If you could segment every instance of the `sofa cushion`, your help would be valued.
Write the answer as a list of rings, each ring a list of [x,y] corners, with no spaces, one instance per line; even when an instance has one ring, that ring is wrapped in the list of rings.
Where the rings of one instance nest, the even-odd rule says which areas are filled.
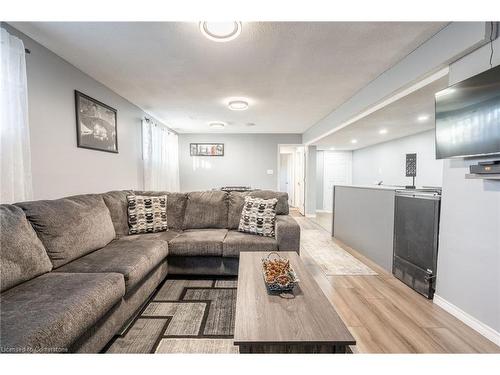
[[[228,218],[228,193],[221,191],[206,191],[204,192],[192,192],[187,194],[187,202],[184,220],[184,229],[222,228],[227,228]]]
[[[144,233],[132,235],[124,236],[119,239],[132,241],[137,240],[160,240],[164,241],[168,243],[182,233],[182,231],[172,230],[167,230],[169,231],[150,233]]]
[[[144,196],[132,194],[127,196],[128,204],[128,212],[129,234],[150,233],[165,231],[167,230],[167,195],[155,196]]]
[[[247,196],[244,204],[238,229],[238,231],[262,236],[271,237],[275,237],[275,230],[276,212],[275,208],[277,203],[277,198],[267,199],[254,198]]]
[[[129,230],[128,222],[127,207],[128,204],[127,199],[127,195],[132,194],[132,191],[124,190],[126,191],[112,191],[102,194],[103,199],[110,212],[110,214],[114,227],[116,235],[119,236],[127,235]]]
[[[0,288],[2,292],[18,284],[50,271],[53,267],[43,245],[30,224],[21,208],[13,205],[0,205]]]
[[[237,229],[239,225],[240,220],[245,198],[250,192],[229,192],[228,197],[228,229]]]
[[[250,192],[249,195],[254,198],[266,199],[271,199],[276,198],[278,201],[276,207],[276,215],[289,215],[288,194],[289,193],[276,191],[266,190],[256,190]]]
[[[134,194],[141,195],[154,196],[163,195],[167,195],[167,208],[168,228],[171,229],[180,230],[183,228],[183,224],[187,200],[187,195],[184,193],[171,192],[157,191],[134,191]]]
[[[222,243],[227,233],[227,229],[191,229],[183,232],[169,242],[169,256],[222,256]]]
[[[82,274],[71,274],[52,272],[38,277],[15,287],[1,294],[0,300],[1,306],[1,328],[0,333],[1,351],[8,352],[38,351],[43,352],[64,351],[83,334],[95,324],[124,296],[125,290],[123,276],[117,273],[97,274],[86,273]]]
[[[300,226],[297,222],[292,216],[288,215],[278,215],[276,218],[276,239],[278,242],[278,246],[280,251],[295,251],[299,254],[300,248]]]
[[[267,190],[255,190],[257,191],[243,192],[230,192],[228,196],[229,207],[228,210],[228,229],[237,229],[239,225],[241,214],[246,196],[250,196],[255,198],[268,199],[277,198],[278,202],[276,206],[276,215],[289,215],[288,194],[285,192],[279,192]]]
[[[249,251],[274,251],[278,250],[278,244],[275,238],[253,235],[231,230],[230,229],[223,242],[223,257],[239,257],[240,252]]]
[[[75,273],[107,273],[112,272],[121,274],[124,276],[126,291],[127,293],[134,289],[141,281],[147,275],[167,257],[168,251],[168,247],[167,243],[163,241],[139,239],[135,240],[128,240],[121,238],[111,242],[106,246],[59,268],[54,272]]]
[[[115,232],[109,211],[101,195],[81,195],[55,200],[45,200],[19,203],[15,204],[23,209],[45,247],[54,267],[54,269],[88,253],[104,246],[115,238]]]

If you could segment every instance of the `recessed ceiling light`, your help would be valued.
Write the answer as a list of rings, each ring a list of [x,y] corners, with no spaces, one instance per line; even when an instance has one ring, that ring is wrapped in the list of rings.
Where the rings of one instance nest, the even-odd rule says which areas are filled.
[[[382,135],[387,134],[388,130],[384,128],[385,129],[380,129],[379,131],[379,135],[380,134]]]
[[[331,151],[335,150],[335,147],[330,147],[330,150],[333,150]]]
[[[357,139],[352,139],[351,142],[352,144],[356,144],[358,142]]]
[[[427,121],[429,119],[429,115],[424,114],[419,116],[418,116],[417,120],[421,122]]]
[[[248,109],[249,105],[247,101],[241,100],[232,100],[234,101],[230,101],[228,104],[229,109],[238,111],[239,110],[244,110]]]
[[[222,129],[227,125],[223,122],[218,121],[216,122],[211,122],[208,124],[211,128],[218,129]]]
[[[242,27],[241,22],[211,22],[203,21],[199,23],[199,27],[202,34],[209,39],[216,42],[227,42],[233,40],[238,37],[241,32]]]

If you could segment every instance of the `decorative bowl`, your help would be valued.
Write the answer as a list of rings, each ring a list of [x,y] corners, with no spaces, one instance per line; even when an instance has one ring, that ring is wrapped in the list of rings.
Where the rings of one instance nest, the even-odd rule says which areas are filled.
[[[284,293],[293,291],[294,287],[298,284],[299,280],[295,272],[289,263],[289,260],[282,257],[276,252],[271,252],[264,258],[262,258],[262,266],[264,282],[269,293],[274,294]],[[271,263],[279,263],[283,269],[285,268],[284,272],[274,275],[268,271],[267,266]]]

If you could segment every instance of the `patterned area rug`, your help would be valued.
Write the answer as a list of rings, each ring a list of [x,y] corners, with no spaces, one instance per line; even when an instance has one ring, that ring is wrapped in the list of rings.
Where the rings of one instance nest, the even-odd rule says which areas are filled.
[[[218,279],[188,280],[178,279],[167,279],[136,319],[122,335],[117,337],[107,349],[106,353],[238,353],[238,348],[233,345],[234,325],[237,280],[233,278]]]
[[[306,218],[296,217],[295,218],[301,227],[301,251],[305,250],[321,268],[327,276],[344,275],[377,275],[377,273],[343,249],[333,241],[330,233],[317,224]]]

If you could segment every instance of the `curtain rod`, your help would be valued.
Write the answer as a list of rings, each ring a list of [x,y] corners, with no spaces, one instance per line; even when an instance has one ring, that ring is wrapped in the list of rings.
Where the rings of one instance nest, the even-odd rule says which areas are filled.
[[[165,128],[170,132],[175,134],[178,135],[178,133],[177,132],[166,125],[162,123],[159,123],[152,118],[150,117],[144,116],[144,119],[146,122],[154,124],[156,126],[161,126]]]

